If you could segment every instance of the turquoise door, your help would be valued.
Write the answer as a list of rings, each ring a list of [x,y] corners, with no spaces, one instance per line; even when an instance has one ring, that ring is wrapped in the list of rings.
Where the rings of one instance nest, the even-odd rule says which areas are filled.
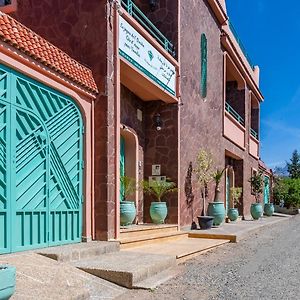
[[[120,141],[120,177],[125,176],[125,141],[124,137],[121,136]],[[120,186],[120,201],[124,200],[124,184],[121,179]]]
[[[229,172],[226,172],[226,212],[228,212],[228,210],[230,207],[230,187],[231,185],[230,180],[230,176]]]
[[[81,238],[82,224],[82,169],[83,165],[82,156],[82,142],[83,128],[81,115],[78,109],[71,99],[43,85],[5,67],[0,66],[0,253],[5,253],[68,243],[79,242]]]
[[[269,203],[270,197],[270,180],[268,176],[265,176],[264,181],[264,201],[265,205],[267,203]]]

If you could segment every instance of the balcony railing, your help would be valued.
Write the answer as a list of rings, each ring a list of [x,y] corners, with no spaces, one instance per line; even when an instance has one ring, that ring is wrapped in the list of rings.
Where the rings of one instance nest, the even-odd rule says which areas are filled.
[[[123,9],[124,7],[128,13],[144,27],[161,45],[162,47],[174,57],[176,56],[175,47],[157,28],[144,14],[132,0],[121,0],[122,5]]]
[[[251,59],[249,55],[246,50],[245,46],[243,45],[242,41],[239,36],[236,30],[231,22],[229,22],[229,27],[231,30],[234,36],[242,51],[249,63],[252,69],[254,69],[254,64],[253,64]]]
[[[258,140],[258,134],[254,129],[250,128],[250,132],[251,136],[252,136],[256,139]]]
[[[245,125],[245,122],[243,118],[232,108],[228,102],[226,102],[225,105],[225,110],[237,121],[243,126]]]

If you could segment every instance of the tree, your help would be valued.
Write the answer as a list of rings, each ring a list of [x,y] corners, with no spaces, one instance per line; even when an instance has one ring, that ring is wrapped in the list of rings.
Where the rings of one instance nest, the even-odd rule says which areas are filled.
[[[294,150],[293,154],[292,152],[292,158],[289,160],[292,162],[288,163],[287,162],[287,167],[289,175],[289,177],[293,179],[297,179],[300,178],[300,156],[297,150]]]
[[[251,184],[252,192],[254,193],[256,201],[256,203],[259,203],[260,201],[260,196],[263,191],[263,173],[261,170],[257,172],[250,177],[249,181]]]

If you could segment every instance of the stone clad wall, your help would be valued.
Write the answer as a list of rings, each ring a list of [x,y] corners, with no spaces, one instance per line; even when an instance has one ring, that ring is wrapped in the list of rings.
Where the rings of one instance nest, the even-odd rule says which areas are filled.
[[[41,0],[37,1],[27,0],[18,0],[18,9],[12,16],[22,23],[36,32],[80,62],[90,68],[93,72],[100,94],[95,102],[95,158],[94,162],[95,166],[95,227],[94,238],[105,240],[114,238],[115,234],[115,178],[114,173],[115,167],[114,156],[115,158],[114,113],[113,58],[113,34],[112,29],[113,19],[110,8],[106,0],[71,0]]]
[[[222,143],[223,119],[223,54],[220,43],[220,29],[205,1],[182,1],[181,6],[181,29],[180,33],[181,39],[181,92],[183,105],[181,108],[181,125],[180,132],[181,136],[180,140],[181,144],[181,172],[180,176],[181,182],[181,225],[188,225],[200,215],[203,209],[203,204],[198,185],[196,183],[196,175],[191,170],[195,168],[196,157],[201,147],[211,152],[215,160],[215,164],[221,168],[225,167],[225,152]],[[200,93],[201,55],[200,42],[202,32],[207,36],[208,58],[207,97],[203,99]],[[207,202],[213,200],[214,192],[214,184],[208,185],[208,197]],[[222,197],[224,197],[223,182],[222,183]]]

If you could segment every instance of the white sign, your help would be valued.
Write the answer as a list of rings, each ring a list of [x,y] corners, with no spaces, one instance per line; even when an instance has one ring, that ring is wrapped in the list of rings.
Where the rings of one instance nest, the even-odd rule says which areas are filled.
[[[163,88],[175,96],[176,84],[176,71],[175,66],[170,63],[167,59],[140,34],[126,21],[119,15],[119,54],[136,67],[146,75],[157,83]]]
[[[152,165],[152,176],[160,176],[161,174],[161,165]]]

